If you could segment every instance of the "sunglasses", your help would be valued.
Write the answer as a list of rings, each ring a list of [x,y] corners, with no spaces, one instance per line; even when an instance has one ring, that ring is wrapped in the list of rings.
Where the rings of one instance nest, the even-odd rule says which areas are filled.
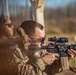
[[[32,38],[30,38],[39,42],[44,42],[46,37],[46,36],[42,37],[38,38],[40,39]]]
[[[41,37],[38,39],[36,39],[40,42],[44,42],[45,41],[45,37]]]
[[[11,23],[7,24],[4,25],[8,25],[6,26],[11,27],[14,25]]]

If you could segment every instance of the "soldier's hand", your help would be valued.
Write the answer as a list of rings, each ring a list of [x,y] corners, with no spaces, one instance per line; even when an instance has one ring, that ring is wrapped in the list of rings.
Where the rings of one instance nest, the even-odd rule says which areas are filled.
[[[43,61],[44,60],[46,64],[51,65],[54,61],[58,59],[59,55],[60,54],[54,53],[49,53],[43,57]]]
[[[76,56],[76,51],[72,49],[70,50],[68,50],[68,53],[72,59],[73,58]]]

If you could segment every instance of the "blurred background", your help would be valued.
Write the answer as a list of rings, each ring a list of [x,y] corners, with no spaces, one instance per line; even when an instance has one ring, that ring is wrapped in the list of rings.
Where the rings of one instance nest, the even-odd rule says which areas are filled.
[[[76,0],[44,0],[46,1],[45,3],[44,14],[45,30],[47,37],[48,39],[48,37],[57,36],[61,36],[69,38],[69,43],[75,43],[76,27]],[[11,19],[16,28],[25,20],[30,20],[28,19],[32,20],[32,12],[30,0],[0,0],[0,16],[2,12],[5,16],[9,16]]]

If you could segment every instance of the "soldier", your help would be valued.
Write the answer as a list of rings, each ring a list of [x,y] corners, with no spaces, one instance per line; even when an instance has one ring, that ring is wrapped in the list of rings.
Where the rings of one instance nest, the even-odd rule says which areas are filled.
[[[45,50],[39,50],[39,47],[42,46],[40,45],[44,43],[45,38],[44,29],[42,25],[34,21],[24,21],[19,28],[22,28],[24,31],[26,35],[29,35],[27,36],[31,39],[29,39],[29,45],[30,43],[29,48],[27,54],[27,55],[29,58],[29,60],[26,65],[26,75],[45,75],[47,74],[43,71],[45,70],[47,65],[51,65],[57,58],[55,57],[59,57],[59,55],[55,53],[56,54],[52,53],[49,53]],[[76,51],[72,50],[71,50],[67,53],[72,57],[74,57],[76,55]],[[21,35],[19,36],[22,36],[20,31],[17,32]]]
[[[21,71],[19,67],[21,65],[22,65],[21,68],[21,70],[23,66],[24,67],[26,60],[27,62],[27,57],[23,57],[23,54],[21,50],[20,49],[19,47],[18,49],[18,44],[16,44],[20,42],[21,44],[21,41],[18,41],[21,39],[17,40],[19,38],[15,39],[12,38],[14,30],[14,27],[9,17],[5,17],[2,15],[1,14],[0,21],[0,75],[22,75],[20,74],[24,71],[23,70]]]
[[[26,70],[26,75],[41,75],[46,74],[44,71],[46,67],[46,65],[51,65],[54,61],[55,60],[58,58],[55,58],[60,56],[57,54],[49,53],[45,50],[39,50],[39,46],[40,47],[43,42],[44,44],[45,36],[44,29],[42,25],[34,21],[29,21],[31,20],[27,21],[24,21],[18,29],[18,33],[19,33],[21,37],[21,33],[19,29],[20,28],[22,28],[24,31],[27,36],[28,34],[29,40],[29,47],[27,53],[27,57],[28,55],[29,59],[26,65],[26,69],[25,72]]]
[[[1,15],[0,20],[0,75],[10,75],[9,70],[10,69],[9,66],[10,63],[8,63],[9,58],[8,60],[9,56],[11,60],[11,58],[9,52],[10,52],[9,47],[10,46],[8,42],[11,37],[12,35],[13,37],[13,34],[14,30],[13,32],[14,27],[10,19],[9,17],[8,19],[8,16]]]

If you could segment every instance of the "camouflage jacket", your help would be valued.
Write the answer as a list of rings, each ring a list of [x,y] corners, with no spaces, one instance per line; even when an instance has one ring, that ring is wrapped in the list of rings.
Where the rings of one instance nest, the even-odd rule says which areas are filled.
[[[27,55],[27,53],[24,49],[22,43],[18,44],[16,43],[12,43],[8,42],[10,43],[7,43],[3,44],[5,43],[0,43],[0,75],[43,75],[43,70],[44,70],[46,65],[44,61],[43,62],[42,58],[37,59],[34,63],[32,62],[30,62],[30,60]]]

